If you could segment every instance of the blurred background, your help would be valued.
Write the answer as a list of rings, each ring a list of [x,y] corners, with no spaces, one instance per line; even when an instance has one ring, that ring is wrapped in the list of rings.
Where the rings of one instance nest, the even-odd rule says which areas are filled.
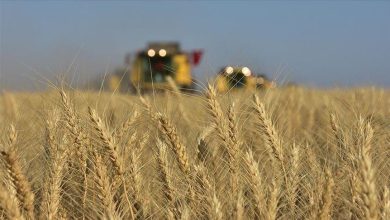
[[[47,88],[47,81],[55,81],[59,75],[65,76],[74,86],[90,85],[105,73],[109,73],[125,66],[125,58],[134,57],[138,51],[145,49],[150,42],[179,42],[182,50],[191,53],[202,50],[202,58],[198,65],[192,67],[192,77],[203,82],[214,77],[222,67],[230,65],[245,66],[250,67],[253,72],[264,74],[278,82],[288,82],[321,87],[374,85],[384,87],[390,86],[390,1],[320,1],[266,2],[238,1],[163,1],[0,1],[0,90],[39,90]]]

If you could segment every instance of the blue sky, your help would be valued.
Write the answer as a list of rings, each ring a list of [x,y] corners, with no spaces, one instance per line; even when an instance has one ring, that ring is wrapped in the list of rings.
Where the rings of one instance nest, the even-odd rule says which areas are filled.
[[[54,80],[57,75],[62,73],[79,82],[85,82],[108,70],[112,70],[123,64],[125,54],[144,48],[149,41],[179,41],[185,50],[201,48],[205,51],[201,66],[194,69],[195,76],[202,79],[213,76],[222,66],[231,64],[248,66],[257,72],[261,72],[282,81],[289,80],[311,86],[343,86],[366,85],[390,86],[390,1],[314,1],[270,2],[214,1],[188,2],[170,1],[166,2],[152,1],[129,2],[123,1],[0,1],[0,89],[27,89],[40,88],[44,79]]]

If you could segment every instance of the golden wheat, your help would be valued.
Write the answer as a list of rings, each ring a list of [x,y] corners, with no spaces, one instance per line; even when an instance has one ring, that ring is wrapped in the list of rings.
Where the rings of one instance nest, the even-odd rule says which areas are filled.
[[[390,103],[382,100],[390,98],[390,92],[376,88],[336,89],[325,90],[296,87],[287,87],[251,93],[244,91],[236,91],[223,95],[218,94],[214,86],[210,84],[203,95],[183,95],[172,85],[174,96],[169,92],[140,95],[116,94],[61,90],[55,93],[25,94],[5,93],[1,95],[0,118],[0,219],[238,219],[388,219],[390,214],[390,152],[388,142],[390,138]]]

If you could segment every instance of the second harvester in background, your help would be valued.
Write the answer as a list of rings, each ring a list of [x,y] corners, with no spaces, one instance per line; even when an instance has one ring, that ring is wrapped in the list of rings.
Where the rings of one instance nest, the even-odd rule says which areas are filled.
[[[248,67],[238,66],[228,66],[221,69],[216,78],[216,87],[219,92],[226,92],[239,89],[248,89],[250,90],[264,88],[271,88],[275,87],[275,82],[271,81],[264,75],[258,74],[254,74]]]

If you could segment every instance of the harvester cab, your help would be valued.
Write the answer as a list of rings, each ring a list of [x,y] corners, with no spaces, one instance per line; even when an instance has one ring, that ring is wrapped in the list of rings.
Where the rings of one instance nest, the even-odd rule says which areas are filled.
[[[268,80],[266,76],[262,75],[254,74],[248,67],[238,66],[228,66],[221,69],[219,73],[217,74],[216,83],[217,90],[220,92],[225,92],[238,89],[248,89],[267,88],[271,88],[275,86],[274,82]]]
[[[195,51],[191,53],[182,52],[179,43],[150,43],[146,49],[138,52],[135,56],[130,68],[130,81],[134,88],[142,90],[153,90],[151,89],[162,90],[167,89],[172,86],[169,81],[168,77],[174,82],[179,89],[190,89],[193,85],[192,72],[191,70],[193,65],[197,65],[200,61],[201,51]]]

